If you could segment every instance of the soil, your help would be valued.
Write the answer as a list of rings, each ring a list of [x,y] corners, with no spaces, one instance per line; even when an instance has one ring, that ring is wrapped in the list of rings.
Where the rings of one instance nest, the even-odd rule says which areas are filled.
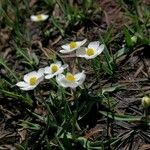
[[[100,11],[94,16],[92,20],[86,20],[86,22],[82,24],[78,23],[70,27],[70,31],[65,30],[69,38],[64,38],[56,29],[51,37],[42,38],[43,33],[35,23],[31,23],[27,18],[25,24],[30,30],[32,37],[29,47],[25,47],[26,41],[21,45],[27,49],[28,53],[35,53],[39,60],[38,67],[43,67],[48,64],[47,59],[50,59],[56,55],[61,45],[71,40],[87,38],[89,41],[94,40],[99,38],[99,35],[103,35],[109,27],[113,26],[112,34],[113,36],[117,34],[118,38],[116,38],[111,42],[108,43],[108,48],[113,54],[117,51],[116,46],[119,50],[124,44],[124,34],[121,32],[126,25],[132,25],[132,20],[126,15],[124,10],[117,2],[110,0],[102,0],[98,2]],[[100,86],[104,88],[110,87],[114,85],[120,85],[121,89],[114,92],[110,92],[109,96],[116,101],[116,107],[113,111],[123,115],[142,116],[143,114],[143,108],[141,105],[141,98],[146,94],[150,94],[150,58],[149,45],[137,45],[130,54],[126,54],[118,59],[115,74],[111,77],[106,75],[101,78],[101,85],[95,85],[92,90],[92,95],[96,92],[100,90]],[[88,127],[81,132],[83,136],[92,141],[96,141],[98,139],[110,139],[116,136],[121,137],[120,141],[116,145],[115,150],[146,150],[150,149],[150,134],[149,127],[143,125],[139,122],[130,122],[116,121],[112,119],[108,119],[100,114],[99,111],[104,109],[104,105],[94,105],[88,115],[83,122],[82,127]],[[29,115],[26,108],[30,107],[21,102],[0,93],[0,149],[6,149],[15,150],[17,144],[22,142],[29,136],[29,132],[25,129],[19,126],[20,120],[25,120]],[[19,75],[27,72],[28,68],[16,55],[15,44],[13,38],[13,33],[12,29],[1,24],[0,35],[0,53],[7,63],[8,66]],[[9,90],[12,91],[14,86],[11,80],[7,75],[8,71],[3,67],[0,68],[0,78],[6,80],[11,83]],[[84,69],[89,77],[91,77],[88,79],[94,82],[94,77],[92,69],[83,62],[81,65]],[[45,110],[39,105],[32,109],[40,115],[46,115]],[[71,60],[76,58],[73,57],[75,56],[67,55],[61,57],[71,64]],[[57,4],[52,14],[57,17],[61,17]],[[50,29],[52,25],[47,22],[41,28],[45,31]],[[30,3],[30,7],[36,7],[37,1],[33,0]],[[150,3],[145,0],[142,2],[150,6]],[[43,96],[47,96],[47,91],[45,91]],[[45,88],[50,88],[45,85]],[[113,149],[113,146],[108,148]]]

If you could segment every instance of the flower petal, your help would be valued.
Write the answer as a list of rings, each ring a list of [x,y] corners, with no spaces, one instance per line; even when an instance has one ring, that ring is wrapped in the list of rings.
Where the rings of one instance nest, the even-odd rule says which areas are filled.
[[[40,76],[42,77],[39,77],[37,82],[36,84],[37,86],[40,82],[44,80],[44,76]]]
[[[44,68],[40,68],[38,71],[39,76],[45,75],[44,74]]]
[[[84,41],[78,41],[76,42],[77,46],[77,47],[71,49],[69,45],[69,44],[64,45],[60,46],[64,49],[59,51],[61,52],[59,53],[65,53],[63,54],[71,52],[79,48],[84,44],[86,44],[84,43],[88,40],[86,39],[82,40]]]
[[[59,80],[57,80],[57,82],[59,85],[64,87],[65,88],[70,87],[71,88],[75,88],[79,85],[78,84],[77,82],[69,82],[64,78],[66,77],[62,78]]]
[[[49,66],[48,66],[44,68],[44,73],[46,74],[53,73],[51,71],[51,67]]]
[[[19,89],[26,91],[31,90],[32,90],[37,86],[26,86],[28,87],[23,87]]]
[[[86,43],[87,39],[82,40],[84,41],[79,41],[75,42],[77,43],[77,48],[78,48]]]
[[[84,82],[85,78],[85,75],[83,70],[82,72],[75,75],[76,81],[71,81],[73,82],[66,80],[66,77],[62,74],[58,74],[60,75],[56,76],[56,80],[59,85],[65,88],[69,87],[74,89],[75,88],[78,86],[79,86]]]
[[[45,76],[45,79],[49,79],[54,77],[56,75],[52,74],[49,74]]]
[[[53,74],[56,75],[60,74],[65,70],[61,67],[58,71]]]
[[[40,14],[38,15],[31,15],[30,17],[31,21],[37,22],[46,20],[49,16],[50,15]]]
[[[74,75],[77,81],[83,78],[85,78],[85,76],[84,71],[81,72]]]
[[[61,47],[66,50],[70,50],[70,48],[69,44],[64,44],[66,45],[62,45]]]
[[[74,89],[80,85],[76,82],[74,83],[68,84],[68,87],[72,88],[73,89]]]
[[[61,61],[56,61],[54,64],[58,65],[58,67],[61,67],[62,63]]]
[[[65,87],[66,88],[67,87],[66,84],[63,83],[63,81],[65,78],[66,77],[62,74],[58,74],[60,75],[56,76],[56,82],[61,86]]]
[[[97,49],[99,46],[100,42],[98,41],[93,41],[95,42],[90,42],[88,46],[88,48],[92,48],[96,50],[97,50]]]
[[[84,47],[79,48],[76,52],[76,56],[79,57],[84,57],[86,53],[86,48]]]
[[[68,64],[65,64],[60,67],[64,69],[63,70],[67,68],[68,68]]]
[[[69,53],[75,50],[77,48],[73,48],[75,49],[71,49],[61,50],[58,52],[65,54],[65,53]]]
[[[25,87],[29,85],[25,82],[23,81],[19,82],[15,85],[19,87]]]
[[[37,21],[37,17],[35,15],[31,15],[30,17],[31,21]]]
[[[85,55],[84,58],[87,59],[87,60],[92,59],[98,56],[98,54],[96,52],[95,54],[91,56]]]
[[[102,44],[98,47],[97,51],[97,55],[101,54],[104,49],[104,44]]]
[[[85,80],[86,76],[83,72],[82,75],[81,75],[79,80],[78,81],[78,87],[79,85],[80,87],[81,83],[82,85]]]
[[[42,18],[44,19],[41,20],[45,21],[44,20],[48,19],[49,15],[42,14]]]
[[[33,71],[29,73],[24,75],[24,81],[28,83],[29,83],[30,78],[33,77],[37,77],[38,79],[38,75],[36,71]]]

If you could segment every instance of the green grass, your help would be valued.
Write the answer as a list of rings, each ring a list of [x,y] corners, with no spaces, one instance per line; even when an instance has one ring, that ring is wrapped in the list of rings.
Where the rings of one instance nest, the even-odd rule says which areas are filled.
[[[150,24],[150,7],[139,0],[134,1],[126,0],[115,0],[116,4],[120,6],[124,17],[130,22],[125,22],[121,29],[115,30],[116,22],[113,22],[108,26],[104,20],[105,14],[107,13],[98,1],[84,0],[78,2],[66,0],[47,0],[35,2],[31,7],[28,1],[18,1],[2,0],[0,6],[0,35],[6,28],[10,33],[8,41],[1,42],[2,47],[0,59],[0,105],[14,114],[14,116],[8,116],[6,112],[1,112],[5,119],[4,124],[6,125],[5,130],[9,130],[9,124],[15,123],[15,130],[11,131],[17,134],[15,143],[7,140],[8,139],[0,140],[0,147],[7,144],[15,146],[18,150],[35,149],[43,149],[52,150],[59,149],[63,150],[78,149],[96,150],[121,149],[128,145],[133,150],[134,141],[134,136],[140,135],[144,138],[142,144],[148,144],[147,140],[150,135],[144,136],[149,133],[149,126],[150,124],[148,111],[141,106],[141,100],[149,91],[141,89],[148,86],[149,78],[144,76],[148,71],[144,68],[138,78],[135,77],[130,81],[138,69],[136,65],[129,63],[130,59],[138,57],[143,63],[145,60],[145,51],[145,47],[150,45],[150,34],[149,30]],[[45,80],[36,88],[32,91],[22,91],[15,85],[18,81],[22,81],[24,74],[37,70],[50,64],[56,60],[60,60],[69,64],[72,70],[86,71],[86,79],[83,86],[79,87],[75,90],[62,88],[56,83],[55,79]],[[105,45],[104,52],[97,57],[89,61],[82,58],[66,57],[58,52],[60,46],[71,41],[84,39],[88,38],[88,43],[92,41],[99,41]],[[36,23],[30,21],[30,15],[43,12],[49,15],[48,20]],[[19,129],[27,132],[22,140],[18,133]],[[134,99],[134,101],[125,101],[124,97]],[[140,78],[146,80],[142,82],[135,82]],[[8,47],[10,48],[10,52],[6,53]],[[121,102],[123,108],[119,107]],[[139,90],[129,90],[134,88]]]

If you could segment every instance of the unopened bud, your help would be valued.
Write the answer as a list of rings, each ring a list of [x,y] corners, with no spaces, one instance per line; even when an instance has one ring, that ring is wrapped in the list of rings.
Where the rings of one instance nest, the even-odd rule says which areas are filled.
[[[146,108],[150,107],[150,97],[146,96],[145,95],[142,99],[142,104],[144,108]]]
[[[132,42],[135,43],[137,42],[137,36],[132,36],[131,39]]]

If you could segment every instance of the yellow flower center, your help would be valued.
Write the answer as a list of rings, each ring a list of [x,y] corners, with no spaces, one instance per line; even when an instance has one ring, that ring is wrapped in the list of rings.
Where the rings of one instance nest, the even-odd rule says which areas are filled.
[[[75,78],[73,74],[69,73],[68,73],[65,78],[67,79],[65,80],[72,81],[70,82],[75,81]]]
[[[89,47],[86,51],[86,55],[90,56],[94,55],[94,49],[90,48]]]
[[[43,18],[44,17],[40,14],[41,15],[37,15],[37,20],[42,20]]]
[[[54,73],[58,71],[59,69],[57,65],[52,65],[51,69],[52,71],[52,73]]]
[[[29,81],[30,86],[31,85],[35,85],[37,82],[37,77],[31,77]]]
[[[69,45],[71,49],[72,49],[77,47],[77,43],[75,42],[70,42],[70,44]]]

